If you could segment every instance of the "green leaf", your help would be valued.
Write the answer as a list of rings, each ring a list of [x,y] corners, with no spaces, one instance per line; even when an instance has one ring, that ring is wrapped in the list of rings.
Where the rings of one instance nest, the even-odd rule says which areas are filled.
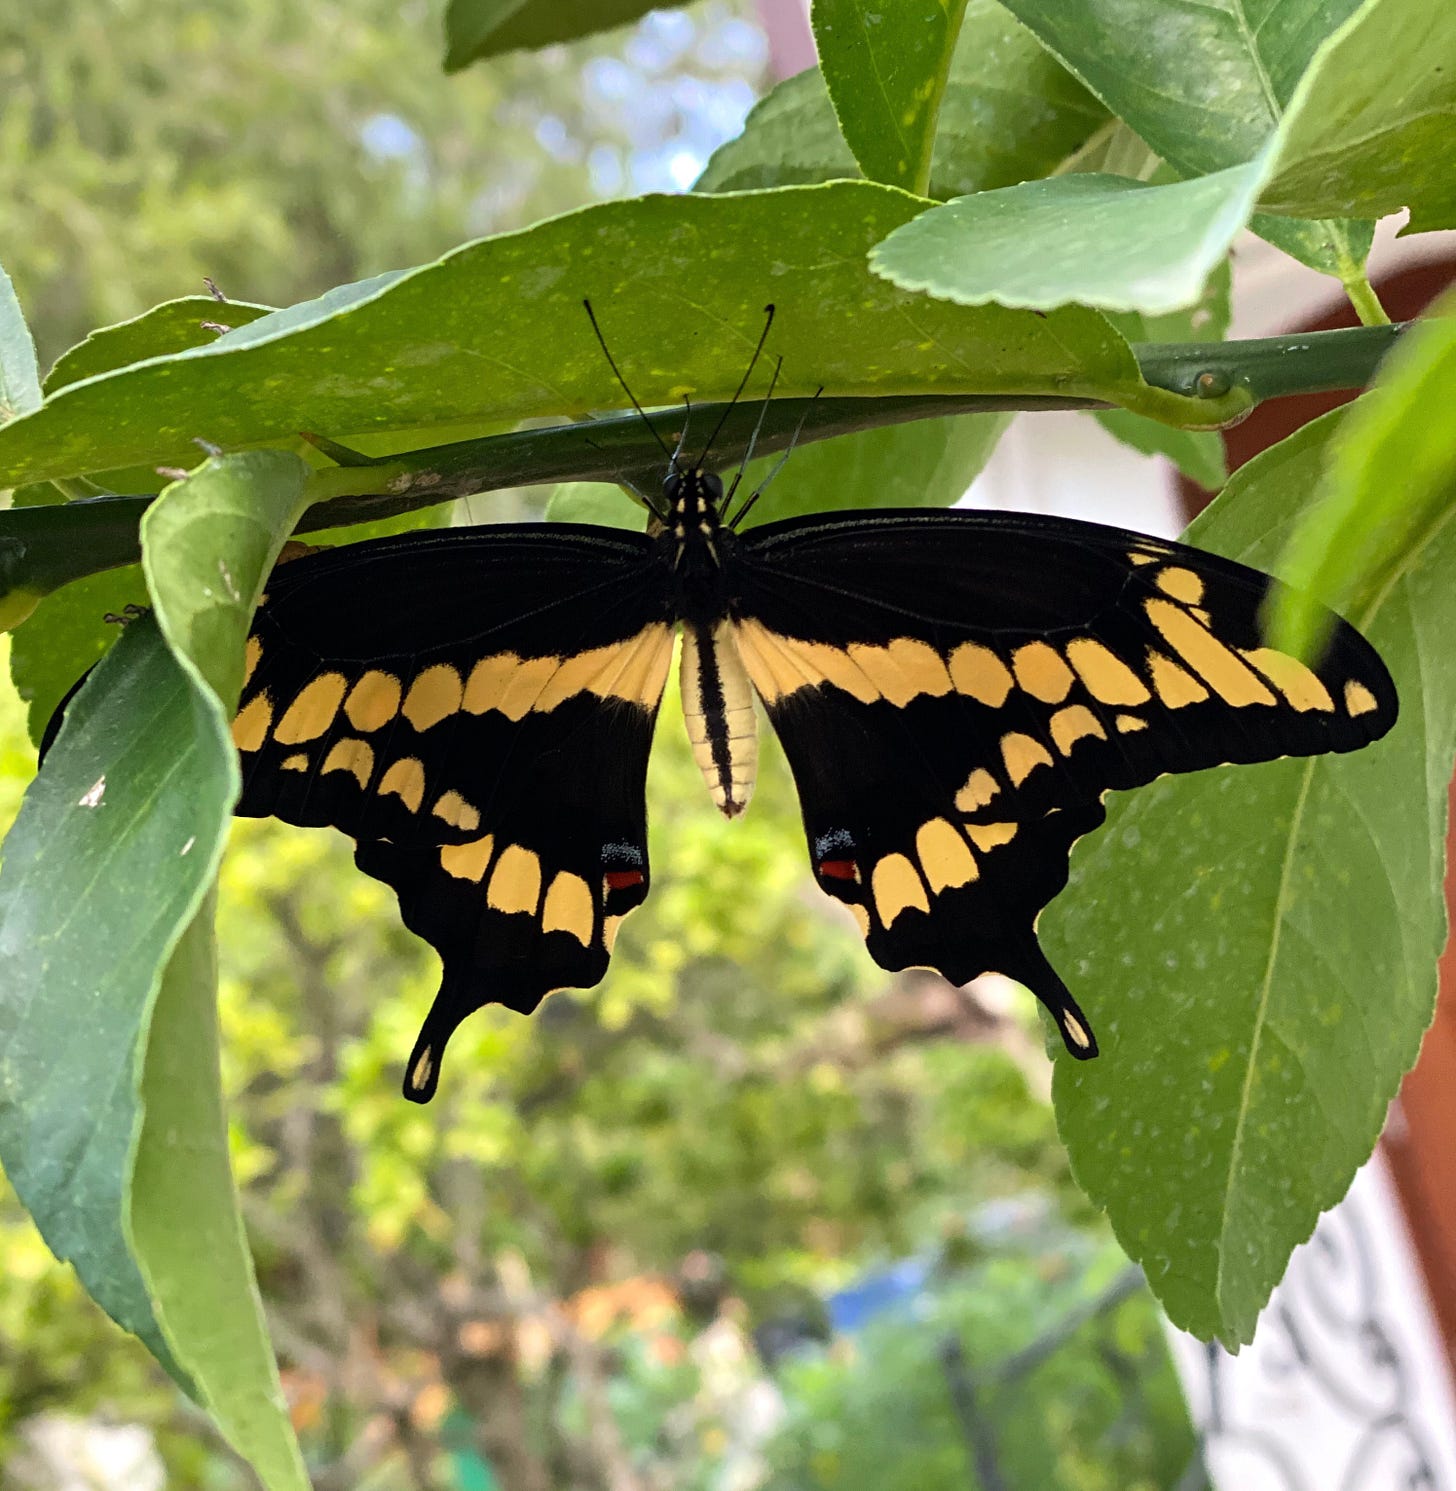
[[[0,266],[0,425],[18,416],[30,413],[40,405],[42,398],[35,346],[11,281]]]
[[[63,697],[86,671],[97,664],[117,638],[118,627],[102,619],[107,615],[120,615],[128,604],[145,604],[145,582],[138,564],[79,579],[46,599],[13,633],[10,654],[11,679],[28,708],[28,728],[31,739],[38,744],[47,724]]]
[[[1204,175],[1253,162],[1273,134],[1319,44],[1351,14],[1359,0],[1285,0],[1275,9],[1252,15],[1244,0],[1170,7],[1164,0],[1086,0],[1075,6],[1059,0],[1006,0],[1007,6],[1097,96],[1185,178]],[[1256,218],[1255,230],[1315,269],[1345,278],[1356,273],[1370,247],[1372,225],[1347,221],[1268,220]]]
[[[1318,505],[1309,509],[1291,535],[1280,565],[1294,588],[1279,597],[1271,621],[1276,646],[1301,653],[1316,649],[1322,640],[1322,620],[1301,590],[1327,597],[1339,611],[1362,611],[1394,581],[1423,537],[1451,514],[1456,497],[1456,434],[1449,415],[1456,398],[1456,321],[1449,317],[1454,304],[1448,296],[1431,318],[1414,326],[1390,356],[1376,385],[1354,406],[1332,450]]]
[[[962,497],[984,464],[1011,417],[1008,413],[960,416],[855,433],[793,450],[779,467],[779,456],[763,457],[748,464],[733,509],[772,475],[770,484],[749,515],[745,527],[816,512],[868,507],[949,506]],[[646,512],[618,486],[584,482],[563,484],[554,490],[546,511],[549,520],[596,523],[642,531]],[[733,473],[725,473],[725,486],[733,480]]]
[[[43,381],[47,396],[70,384],[134,363],[214,342],[220,333],[204,328],[204,321],[232,327],[246,325],[274,312],[270,307],[238,302],[220,302],[209,296],[193,296],[162,303],[130,320],[93,331],[84,340],[61,355]]]
[[[1105,119],[1105,109],[995,0],[969,0],[939,106],[929,188],[931,197],[945,198],[1047,175],[1083,144]],[[778,85],[752,109],[741,135],[715,152],[694,189],[703,192],[737,191],[860,176],[860,169],[839,128],[821,70],[814,67]]]
[[[1095,314],[1077,307],[1045,317],[995,307],[967,308],[914,300],[868,273],[865,252],[916,212],[919,200],[890,187],[843,182],[747,195],[655,197],[599,205],[460,249],[433,265],[264,318],[216,342],[66,387],[34,413],[0,429],[0,484],[69,476],[140,462],[158,464],[195,459],[194,436],[228,446],[267,443],[304,427],[347,441],[353,431],[434,427],[455,420],[580,414],[618,404],[621,397],[580,306],[589,294],[622,370],[645,405],[727,398],[741,376],[770,297],[780,306],[769,350],[785,358],[780,393],[870,395],[902,392],[1027,392],[1125,399],[1142,387],[1127,345]]]
[[[1074,850],[1072,883],[1042,917],[1043,944],[1095,1022],[1103,1055],[1089,1064],[1057,1060],[1054,1100],[1077,1178],[1110,1221],[1175,1323],[1200,1336],[1244,1343],[1289,1258],[1368,1156],[1432,1013],[1446,922],[1442,890],[1447,788],[1456,744],[1456,689],[1444,642],[1456,626],[1456,529],[1443,517],[1427,526],[1389,586],[1349,617],[1379,649],[1401,690],[1401,719],[1386,740],[1360,752],[1170,777],[1111,801],[1108,825]],[[1267,569],[1314,490],[1340,414],[1316,421],[1243,468],[1188,535],[1195,543]]]
[[[220,1100],[195,1062],[196,1002],[213,1000],[214,989],[193,987],[152,1012],[163,972],[211,887],[237,790],[237,767],[228,727],[241,675],[241,654],[251,612],[278,549],[302,507],[307,469],[291,454],[262,451],[211,460],[163,494],[143,520],[143,547],[155,612],[130,624],[67,709],[66,720],[6,842],[0,888],[0,1162],[58,1258],[72,1260],[84,1284],[114,1319],[142,1337],[178,1380],[217,1410],[221,1428],[242,1452],[280,1466],[290,1432],[279,1404],[260,1428],[258,1403],[279,1397],[270,1359],[237,1354],[248,1317],[261,1333],[227,1167],[226,1142],[206,1127]],[[207,1234],[208,1270],[195,1268],[196,1247],[178,1271],[176,1238],[157,1244],[157,1220],[129,1195],[134,1166],[146,1160],[155,1186],[157,1165],[187,1170],[190,1222]],[[174,1058],[190,1063],[183,1092],[166,1092],[152,1123],[144,1123],[143,1071],[167,1073]],[[219,1336],[210,1279],[231,1290],[227,1331]],[[269,1489],[307,1485],[299,1474],[275,1474]],[[196,968],[198,929],[179,969]],[[145,1279],[157,1288],[164,1313],[156,1314]],[[170,1051],[175,1023],[186,1057]],[[78,1105],[76,1092],[105,1095]]]
[[[1220,489],[1227,478],[1226,451],[1219,431],[1181,429],[1120,409],[1094,412],[1093,417],[1118,439],[1142,453],[1168,456],[1185,476],[1211,492]],[[1182,311],[1160,316],[1144,316],[1133,313],[1115,313],[1108,317],[1129,343],[1175,343],[1184,345],[1221,341],[1227,333],[1231,311],[1231,270],[1227,258],[1214,269],[1197,303]]]
[[[559,483],[553,490],[546,506],[545,516],[548,521],[596,524],[641,532],[645,529],[648,516],[646,509],[620,486],[607,483],[583,482]]]
[[[868,431],[794,450],[751,510],[746,527],[816,512],[872,507],[950,506],[961,498],[986,462],[1011,415],[970,415]],[[771,475],[779,457],[757,459],[748,466],[741,491],[750,493]]]
[[[915,0],[889,7],[860,0],[814,0],[811,17],[823,74],[843,134],[866,177],[923,194],[928,190],[937,116],[967,0]]]
[[[132,1179],[130,1225],[133,1245],[164,1335],[190,1373],[200,1399],[234,1448],[253,1466],[267,1491],[308,1491],[310,1484],[291,1426],[266,1328],[229,1164],[227,1119],[222,1102],[216,1007],[217,972],[213,927],[214,897],[210,892],[168,962],[154,1009],[142,1081],[144,1119]]]
[[[716,149],[692,189],[700,193],[724,193],[859,178],[861,170],[839,127],[821,69],[814,66],[779,83],[750,109],[742,133]]]
[[[179,1381],[187,1382],[160,1331],[125,1234],[126,1192],[139,1120],[140,1059],[160,970],[204,895],[235,787],[222,770],[207,712],[149,618],[130,625],[68,709],[67,722],[7,837],[0,874],[0,1163],[54,1254],[73,1264],[87,1290],[117,1323],[140,1336]]]
[[[1410,232],[1456,227],[1456,178],[1449,166],[1456,153],[1456,8],[1424,0],[1368,0],[1322,48],[1318,66],[1305,78],[1291,102],[1280,169],[1262,193],[1269,210],[1304,216],[1338,213],[1374,218],[1410,206]]]
[[[444,65],[446,72],[456,72],[475,61],[520,49],[537,49],[618,27],[636,19],[660,5],[661,0],[450,0],[445,17],[447,51]]]
[[[244,644],[262,587],[285,540],[301,512],[308,471],[303,462],[291,453],[256,451],[209,459],[184,481],[172,485],[147,511],[142,521],[143,560],[149,590],[168,641],[178,656],[197,668],[200,679],[217,697],[224,725],[229,724],[242,686]]]
[[[927,211],[890,235],[869,255],[873,270],[904,289],[923,291],[967,306],[990,303],[1047,310],[1077,302],[1107,310],[1163,314],[1193,305],[1249,216],[1264,169],[1259,161],[1168,185],[1146,185],[1110,175],[1074,174],[971,195]]]

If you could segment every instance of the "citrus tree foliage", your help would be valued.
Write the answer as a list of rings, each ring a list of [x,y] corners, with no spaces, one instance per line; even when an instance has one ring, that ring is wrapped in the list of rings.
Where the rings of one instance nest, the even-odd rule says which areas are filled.
[[[661,475],[654,435],[627,420],[540,434],[511,427],[620,409],[623,397],[580,315],[589,295],[646,405],[729,399],[772,297],[782,399],[763,418],[765,446],[804,445],[774,499],[780,512],[951,499],[977,471],[1009,406],[1114,405],[1113,433],[1217,478],[1204,430],[1283,390],[1365,382],[1393,341],[1362,267],[1375,215],[1409,205],[1417,228],[1451,226],[1456,19],[1422,0],[1297,0],[1284,24],[1252,30],[1207,7],[1170,13],[1156,0],[881,7],[819,0],[813,18],[824,68],[771,92],[690,194],[603,202],[266,312],[266,304],[389,265],[385,229],[340,210],[310,243],[350,245],[228,316],[163,305],[84,344],[42,380],[22,308],[53,294],[52,265],[8,259],[19,293],[0,285],[0,484],[18,495],[0,521],[0,611],[34,729],[85,663],[101,654],[7,839],[0,898],[0,1160],[43,1235],[112,1316],[138,1335],[273,1491],[306,1483],[254,1289],[244,1220],[257,1240],[264,1293],[318,1303],[332,1348],[349,1353],[356,1291],[373,1292],[390,1343],[431,1353],[511,1491],[564,1481],[531,1442],[525,1362],[576,1362],[583,1434],[608,1465],[624,1452],[589,1335],[536,1310],[537,1278],[588,1283],[604,1237],[644,1259],[708,1247],[752,1290],[791,1278],[794,1257],[908,1240],[916,1199],[974,1160],[936,1139],[934,1062],[908,1074],[862,1059],[869,971],[784,848],[782,787],[749,824],[709,828],[710,811],[683,807],[655,894],[599,992],[556,998],[536,1023],[477,1018],[443,1113],[398,1105],[383,1053],[403,1049],[429,975],[373,886],[309,871],[305,841],[248,834],[242,853],[299,857],[300,884],[253,875],[253,896],[225,893],[227,974],[236,1167],[251,1180],[246,1220],[231,1184],[215,1016],[214,877],[238,776],[227,736],[249,611],[288,533],[390,518],[505,486]],[[1294,1247],[1367,1155],[1433,1006],[1447,784],[1456,730],[1447,663],[1451,467],[1449,334],[1436,323],[1398,347],[1365,405],[1307,428],[1235,477],[1195,538],[1311,580],[1381,645],[1403,696],[1402,723],[1369,753],[1163,782],[1118,806],[1042,925],[1097,1018],[1105,1054],[1088,1067],[1054,1056],[1058,1119],[1077,1175],[1178,1324],[1241,1342]],[[1227,248],[1245,225],[1340,283],[1371,328],[1324,343],[1219,346]],[[459,86],[505,90],[534,47],[598,25],[591,7],[452,6],[451,67],[488,57]],[[93,106],[60,63],[7,120],[67,149]],[[281,133],[264,92],[243,92],[278,223],[329,211],[331,192],[273,192]],[[213,118],[193,105],[186,125],[98,155],[144,173],[182,140],[206,161]],[[77,187],[100,222],[133,232],[125,169]],[[449,89],[395,50],[365,60],[434,111]],[[261,7],[256,59],[285,53],[303,11]],[[225,194],[167,233],[194,252],[231,219]],[[622,522],[620,497],[573,486],[555,511]],[[389,943],[373,962],[333,924],[341,901]],[[152,606],[107,650],[100,598]],[[1389,452],[1417,450],[1412,503],[1392,509]],[[686,762],[669,748],[656,764],[658,801],[677,804]],[[363,177],[369,136],[358,115],[336,177]],[[347,1261],[356,1200],[380,1268]],[[754,420],[741,410],[717,448],[725,464],[744,452]],[[291,1370],[308,1367],[312,1328],[277,1332]],[[404,160],[383,174],[403,200],[430,184]],[[403,1455],[421,1455],[415,1402],[395,1425]],[[324,1289],[284,1262],[297,1256],[348,1280]],[[1296,602],[1282,625],[1309,634]]]

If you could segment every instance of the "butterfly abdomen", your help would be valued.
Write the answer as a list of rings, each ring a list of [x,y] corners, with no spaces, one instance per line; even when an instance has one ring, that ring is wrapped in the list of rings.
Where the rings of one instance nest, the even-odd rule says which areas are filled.
[[[749,680],[732,638],[731,625],[725,620],[711,628],[690,623],[684,626],[681,668],[681,688],[685,721],[694,756],[718,808],[729,818],[739,815],[749,803],[755,781],[758,749],[756,719]]]

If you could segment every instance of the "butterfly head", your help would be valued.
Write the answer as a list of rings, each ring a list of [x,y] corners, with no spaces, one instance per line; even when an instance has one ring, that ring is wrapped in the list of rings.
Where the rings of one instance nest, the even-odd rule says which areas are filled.
[[[725,495],[721,477],[700,467],[689,469],[672,468],[665,478],[663,487],[668,513],[669,526],[681,525],[690,529],[702,524],[717,528]]]

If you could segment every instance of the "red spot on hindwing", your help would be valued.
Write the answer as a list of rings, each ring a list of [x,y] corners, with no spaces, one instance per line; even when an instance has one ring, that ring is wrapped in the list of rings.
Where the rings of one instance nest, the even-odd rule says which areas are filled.
[[[611,890],[620,890],[634,887],[644,882],[645,876],[641,870],[633,869],[623,869],[605,871],[605,880],[607,887]]]
[[[819,862],[818,873],[825,878],[850,881],[858,880],[858,871],[856,861],[852,859],[826,859]]]

